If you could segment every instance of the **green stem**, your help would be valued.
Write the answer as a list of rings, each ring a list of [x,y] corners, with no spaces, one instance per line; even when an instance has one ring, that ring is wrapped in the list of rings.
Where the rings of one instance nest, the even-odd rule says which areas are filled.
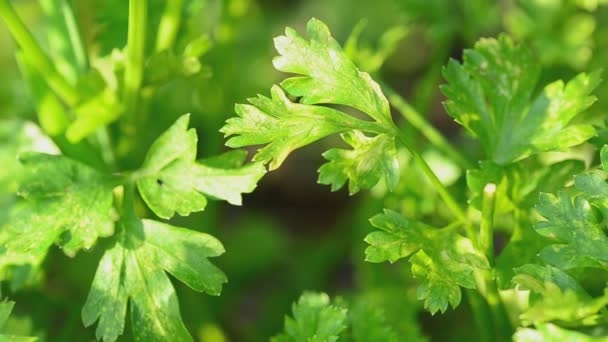
[[[452,147],[445,137],[434,127],[413,107],[402,97],[394,90],[389,86],[383,83],[382,87],[386,94],[392,106],[414,127],[434,146],[439,150],[444,153],[457,163],[461,167],[465,169],[469,169],[473,166],[465,157]]]
[[[180,25],[183,4],[183,0],[168,0],[159,24],[156,42],[155,51],[158,52],[171,49],[175,41]]]
[[[28,61],[42,74],[49,85],[61,98],[64,102],[70,106],[75,106],[79,100],[79,95],[77,89],[72,86],[57,70],[48,55],[44,52],[31,33],[17,14],[8,0],[0,0],[0,15],[6,23],[10,32],[17,43],[28,57]]]
[[[474,290],[466,289],[465,293],[476,325],[479,336],[479,341],[484,342],[491,342],[495,341],[495,337],[494,328],[490,313],[486,304],[478,292]]]
[[[88,68],[89,64],[86,47],[85,47],[73,9],[68,1],[63,0],[61,3],[61,12],[64,18],[66,27],[77,65],[81,72],[84,73]]]
[[[111,171],[116,169],[116,162],[109,133],[105,126],[96,131],[96,135],[101,153],[102,158],[106,164],[110,167]]]
[[[492,268],[494,262],[494,254],[493,233],[497,184],[489,183],[483,188],[482,214],[478,244],[480,249],[487,257]],[[491,270],[484,270],[482,275],[485,287],[485,296],[493,317],[494,324],[497,331],[497,336],[511,336],[512,330],[507,314],[499,294],[497,286]]]
[[[396,135],[401,144],[409,151],[416,162],[434,186],[438,193],[452,213],[460,220],[466,223],[466,215],[444,186],[430,167],[422,157],[412,146],[405,135],[401,132],[397,132]]]
[[[479,240],[478,242],[480,250],[486,255],[491,265],[494,263],[494,254],[493,231],[496,196],[496,184],[489,183],[483,188],[482,214],[480,227]]]
[[[136,114],[136,110],[139,99],[139,92],[143,78],[143,67],[145,60],[146,20],[147,22],[147,0],[130,0],[129,5],[128,28],[127,54],[124,78],[124,101],[127,115],[130,117],[132,126],[137,122]]]

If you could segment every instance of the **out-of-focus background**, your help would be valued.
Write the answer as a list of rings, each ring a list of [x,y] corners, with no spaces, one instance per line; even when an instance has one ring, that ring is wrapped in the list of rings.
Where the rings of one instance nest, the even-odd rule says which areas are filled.
[[[358,65],[407,99],[456,145],[474,152],[480,150],[444,112],[438,87],[442,83],[441,68],[451,58],[459,59],[463,49],[472,47],[478,38],[506,32],[532,47],[544,69],[541,84],[608,65],[608,7],[605,0],[373,0],[186,0],[187,24],[177,40],[207,33],[212,45],[201,60],[206,71],[193,77],[182,77],[162,86],[149,103],[149,122],[136,144],[145,150],[153,139],[183,113],[190,112],[199,136],[199,157],[211,156],[225,150],[223,135],[217,131],[232,114],[234,105],[258,94],[268,94],[270,87],[286,76],[272,69],[273,41],[288,25],[303,33],[309,17],[323,20],[343,47],[351,36],[347,49]],[[227,253],[214,261],[230,278],[220,298],[196,293],[175,281],[184,322],[196,338],[202,341],[262,341],[282,330],[283,318],[303,290],[318,290],[349,299],[355,305],[381,306],[403,341],[430,340],[471,340],[476,337],[466,304],[435,317],[423,311],[416,297],[416,286],[405,260],[392,265],[364,263],[364,236],[372,230],[367,219],[386,207],[400,209],[432,223],[443,224],[441,205],[418,170],[410,167],[405,153],[401,188],[389,194],[382,187],[350,197],[346,190],[332,193],[328,187],[316,183],[318,168],[322,163],[321,153],[337,142],[330,139],[293,153],[279,170],[268,173],[253,194],[245,196],[243,207],[214,204],[201,213],[172,220],[176,224],[211,233],[224,243]],[[18,292],[2,292],[17,302],[16,310],[8,325],[11,332],[40,336],[45,341],[84,341],[94,339],[94,328],[84,329],[80,314],[102,251],[94,248],[71,259],[55,248],[47,258],[40,281]],[[126,44],[128,0],[73,0],[73,4],[91,56],[104,56]],[[15,48],[4,24],[0,22],[0,119],[22,118],[37,121],[35,103],[15,61]],[[12,1],[22,18],[40,40],[52,47],[52,37],[41,1]],[[414,136],[415,140],[446,183],[466,191],[462,171]],[[12,160],[7,148],[10,126],[0,128],[0,204],[9,201],[14,187],[10,180]],[[165,1],[150,0],[150,43]],[[144,152],[123,159],[123,167],[135,167],[140,163]],[[601,103],[590,112],[589,119],[600,117],[606,106]],[[597,92],[599,98],[608,98],[608,87],[604,83]]]

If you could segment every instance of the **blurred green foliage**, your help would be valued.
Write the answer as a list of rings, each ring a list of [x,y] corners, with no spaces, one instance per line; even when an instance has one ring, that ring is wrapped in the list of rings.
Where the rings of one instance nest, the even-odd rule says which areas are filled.
[[[608,59],[608,8],[602,0],[241,0],[185,0],[173,50],[156,51],[156,34],[167,1],[149,0],[146,43],[148,58],[142,79],[141,125],[126,128],[113,121],[122,109],[111,94],[123,86],[129,3],[124,0],[70,0],[88,59],[73,52],[62,37],[66,29],[62,14],[51,11],[50,1],[21,0],[12,2],[19,14],[61,71],[86,100],[72,112],[67,113],[12,41],[4,25],[0,25],[0,218],[4,220],[15,201],[16,180],[22,172],[15,156],[21,151],[61,152],[93,167],[108,161],[128,170],[141,165],[152,142],[183,113],[191,113],[191,120],[198,133],[198,157],[216,155],[225,150],[223,137],[218,131],[227,118],[234,116],[234,105],[257,93],[264,93],[282,78],[272,66],[273,41],[288,25],[302,32],[310,16],[323,20],[357,66],[396,90],[458,146],[476,157],[483,153],[462,130],[457,129],[441,106],[441,68],[451,58],[462,59],[462,51],[480,38],[506,32],[529,46],[541,65],[540,84],[605,66]],[[226,254],[214,261],[230,279],[219,298],[194,292],[174,279],[184,323],[194,338],[203,341],[262,341],[283,331],[284,315],[291,315],[292,305],[305,290],[328,292],[333,300],[319,294],[311,300],[334,309],[349,308],[340,319],[359,341],[475,340],[478,336],[471,328],[473,318],[467,307],[461,306],[459,312],[433,316],[422,310],[423,303],[416,299],[416,285],[406,264],[371,264],[364,261],[364,237],[373,230],[367,219],[385,208],[410,214],[411,219],[425,219],[429,224],[442,225],[450,214],[421,172],[407,167],[413,163],[405,152],[396,150],[401,166],[400,184],[391,193],[382,182],[371,190],[349,198],[346,189],[332,194],[327,186],[315,184],[316,170],[322,163],[320,154],[338,140],[331,137],[288,158],[280,170],[267,174],[253,194],[244,196],[244,207],[232,207],[212,202],[203,213],[173,218],[170,223],[212,234],[225,244]],[[82,326],[80,314],[106,240],[74,259],[52,248],[41,272],[19,291],[4,291],[17,304],[3,329],[12,334],[37,336],[43,341],[85,341],[94,339],[95,329]],[[501,213],[511,211],[515,201],[531,201],[525,186],[543,190],[543,173],[526,183],[518,178],[519,170],[493,171],[491,165],[481,165],[471,174],[443,156],[405,124],[404,128],[444,183],[464,202],[467,191],[480,192],[482,179],[491,179],[499,184],[519,181],[518,193],[498,200]],[[521,329],[517,340],[560,339],[576,334],[546,323],[539,330]],[[116,145],[117,155],[96,157],[104,140],[97,128],[108,124],[107,138]],[[585,121],[603,128],[606,105],[591,107]],[[390,332],[357,327],[369,319],[390,327]],[[608,99],[608,85],[605,81],[595,93],[599,99]],[[511,245],[503,259],[523,252]],[[72,135],[65,117],[76,118]],[[591,161],[591,153],[583,148],[578,155]],[[528,167],[535,168],[543,162],[534,158]],[[297,307],[307,300],[301,299],[292,311],[298,321]],[[96,68],[86,75],[86,63]],[[596,283],[608,278],[603,272]],[[582,165],[566,165],[578,171]],[[286,330],[295,323],[289,317]],[[513,227],[497,227],[507,232]]]

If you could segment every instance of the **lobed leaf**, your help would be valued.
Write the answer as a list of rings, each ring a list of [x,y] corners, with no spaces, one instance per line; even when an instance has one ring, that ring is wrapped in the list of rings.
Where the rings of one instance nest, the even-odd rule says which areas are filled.
[[[537,208],[538,212],[548,221],[541,221],[535,226],[535,230],[540,234],[551,239],[554,243],[544,248],[540,254],[541,258],[550,264],[565,270],[574,268],[593,267],[608,269],[608,238],[597,215],[594,213],[590,203],[584,196],[571,196],[565,192],[559,192],[557,196],[550,194],[542,193]]]
[[[540,94],[534,96],[540,73],[539,65],[534,59],[530,51],[523,46],[515,44],[508,36],[503,35],[496,39],[480,39],[473,50],[466,50],[462,65],[452,59],[444,69],[443,74],[448,83],[441,88],[447,99],[445,106],[448,114],[470,131],[481,143],[489,159],[500,165],[508,164],[538,152],[553,151],[560,151],[582,143],[595,135],[595,130],[590,124],[575,124],[571,123],[575,117],[592,105],[596,99],[591,93],[600,82],[599,72],[589,74],[581,73],[566,84],[560,80],[547,85]]]
[[[82,311],[82,319],[85,326],[89,326],[98,321],[96,337],[105,341],[114,341],[123,333],[127,306],[130,308],[130,318],[135,339],[145,341],[164,341],[168,339],[184,341],[192,340],[182,321],[175,291],[165,271],[169,273],[195,290],[218,296],[223,284],[227,281],[226,276],[206,259],[220,255],[225,251],[219,241],[210,235],[172,226],[151,220],[128,219],[123,222],[125,237],[115,241],[114,246],[105,253],[100,262],[88,297]]]
[[[285,333],[272,338],[271,341],[276,342],[298,342],[302,341],[313,342],[333,342],[338,340],[340,335],[346,328],[347,314],[347,310],[330,304],[329,296],[324,293],[319,293],[305,292],[300,298],[297,303],[292,306],[293,317],[285,317]]]
[[[232,147],[238,147],[268,144],[257,152],[253,160],[270,164],[270,171],[278,168],[289,154],[293,151],[330,135],[364,127],[369,131],[370,123],[353,117],[332,108],[291,102],[280,87],[274,85],[271,90],[271,98],[260,96],[248,100],[252,104],[236,104],[235,109],[239,117],[228,119],[225,126],[220,130],[227,136],[232,136],[225,145]],[[372,128],[378,129],[378,127],[371,124]]]
[[[415,221],[408,220],[399,213],[386,209],[383,214],[378,214],[370,220],[373,226],[381,229],[366,236],[365,241],[371,245],[366,250],[366,260],[372,262],[395,261],[411,255],[412,274],[424,280],[418,289],[418,299],[425,299],[425,307],[433,314],[438,311],[445,312],[449,304],[454,308],[459,305],[461,298],[461,287],[474,289],[476,285],[473,273],[475,269],[485,269],[490,268],[487,259],[473,248],[471,241],[450,230],[440,230]]]
[[[13,208],[5,225],[0,231],[0,241],[2,252],[0,256],[0,272],[4,274],[12,266],[24,266],[37,268],[44,259],[51,245],[55,243],[69,256],[73,256],[81,249],[90,249],[99,238],[113,235],[115,211],[114,212],[112,190],[116,183],[112,178],[99,173],[91,168],[65,157],[34,153],[21,155],[21,161],[25,169],[21,182],[19,194],[25,199]]]
[[[386,134],[380,134],[374,137],[368,137],[359,131],[351,131],[341,135],[343,140],[354,149],[331,149],[322,155],[329,161],[319,168],[319,183],[331,185],[332,191],[337,191],[349,180],[349,191],[351,195],[356,193],[361,189],[368,189],[376,185],[381,179],[385,180],[388,189],[392,190],[396,188],[399,180],[399,163],[394,138]]]
[[[332,192],[340,189],[348,179],[350,193],[354,194],[363,188],[370,188],[384,178],[389,188],[393,190],[398,180],[398,165],[394,143],[396,129],[392,121],[389,105],[378,84],[366,73],[359,70],[331,35],[326,25],[314,18],[307,23],[308,40],[301,36],[293,29],[287,28],[284,36],[275,37],[275,46],[280,55],[273,60],[275,68],[280,71],[297,74],[284,80],[280,86],[272,86],[270,98],[260,96],[248,100],[251,104],[238,104],[234,107],[238,117],[229,119],[221,130],[229,139],[226,144],[231,147],[241,147],[255,145],[266,145],[258,150],[253,160],[269,163],[270,170],[277,169],[291,152],[333,134],[343,133],[343,138],[354,150],[332,149],[323,154],[330,161],[320,168],[319,183],[332,185]],[[344,105],[359,110],[374,121],[364,120],[325,105]],[[283,91],[292,96],[299,98],[297,103],[292,102]]]
[[[597,324],[600,312],[608,305],[608,290],[601,297],[592,298],[576,280],[566,273],[552,266],[544,266],[529,264],[515,269],[516,276],[511,280],[520,287],[531,291],[528,308],[520,315],[520,319],[527,325],[555,321],[566,322],[572,325],[584,325]]]
[[[232,204],[241,205],[241,194],[253,192],[257,183],[265,173],[265,169],[262,163],[254,163],[243,166],[244,158],[237,163],[222,165],[212,163],[196,162],[197,136],[194,129],[188,129],[189,115],[184,115],[154,142],[149,151],[142,167],[137,183],[138,190],[147,204],[159,217],[168,219],[173,216],[176,212],[181,215],[187,215],[192,212],[204,210],[207,203],[207,196],[225,200]]]
[[[353,107],[365,113],[378,122],[385,124],[392,124],[388,100],[384,96],[378,84],[374,82],[368,74],[360,71],[344,52],[337,41],[333,38],[327,26],[313,17],[307,24],[308,41],[291,28],[286,28],[285,35],[275,38],[275,46],[280,55],[273,60],[274,67],[280,71],[302,75],[288,78],[280,84],[292,96],[301,97],[302,104],[339,104]]]

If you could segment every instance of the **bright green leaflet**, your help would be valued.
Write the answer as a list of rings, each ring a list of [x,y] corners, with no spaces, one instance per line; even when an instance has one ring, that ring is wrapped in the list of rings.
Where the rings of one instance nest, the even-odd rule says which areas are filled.
[[[526,157],[534,153],[546,151],[560,151],[582,143],[595,135],[595,129],[589,124],[581,124],[571,123],[575,117],[593,104],[597,98],[590,95],[600,82],[599,72],[589,74],[581,73],[565,85],[561,80],[547,85],[539,95],[533,94],[538,82],[540,70],[530,51],[523,46],[515,44],[508,36],[503,35],[496,39],[480,39],[473,50],[465,50],[463,65],[452,59],[442,73],[448,83],[441,88],[448,99],[444,104],[447,112],[472,133],[481,143],[489,159],[500,165],[504,165]]]
[[[302,75],[284,80],[281,85],[290,95],[302,97],[301,102],[305,104],[321,104],[328,103],[339,104],[354,107],[365,113],[378,122],[388,126],[392,123],[388,101],[382,93],[377,83],[372,80],[369,74],[360,71],[344,52],[337,41],[333,38],[327,26],[313,17],[307,24],[307,31],[310,41],[306,40],[290,27],[285,30],[285,35],[275,38],[275,46],[280,55],[272,61],[276,69],[283,72]]]
[[[347,309],[330,304],[330,300],[328,294],[320,293],[305,292],[293,306],[293,317],[285,317],[285,333],[270,339],[274,342],[332,342],[337,341],[340,335],[347,327]]]
[[[21,155],[21,161],[25,170],[21,182],[19,193],[24,199],[14,207],[6,224],[0,231],[0,242],[3,252],[0,256],[0,267],[4,277],[8,267],[20,265],[30,265],[36,267],[42,262],[50,246],[55,243],[69,256],[73,256],[81,249],[90,249],[98,238],[112,235],[114,231],[114,220],[116,216],[113,204],[112,190],[116,182],[110,177],[101,174],[89,167],[62,156],[32,153]]]
[[[394,289],[382,288],[375,292],[368,292],[360,293],[353,298],[351,306],[344,298],[337,298],[333,303],[325,293],[304,292],[298,301],[293,306],[293,317],[285,317],[285,332],[271,339],[275,342],[292,341],[296,342],[303,341],[334,341],[357,342],[382,341],[393,342],[400,341],[405,338],[409,341],[423,341],[424,339],[414,322],[415,318],[416,308],[407,306],[395,305],[409,303],[404,297],[399,295],[404,289]]]
[[[176,212],[181,215],[187,215],[193,212],[203,210],[207,203],[207,196],[225,200],[234,205],[241,205],[241,193],[249,193],[254,190],[258,181],[265,173],[265,169],[262,163],[253,163],[242,166],[244,159],[232,167],[224,167],[196,162],[197,140],[195,129],[188,129],[189,115],[183,115],[175,123],[154,142],[147,155],[141,170],[136,173],[138,189],[142,197],[151,209],[161,218],[171,218]]]
[[[378,86],[368,74],[360,71],[331,36],[328,27],[317,19],[311,19],[307,26],[309,41],[302,37],[291,28],[286,28],[286,35],[275,38],[275,46],[280,55],[274,59],[274,66],[280,71],[298,74],[283,81],[280,87],[272,86],[270,98],[260,96],[248,100],[251,104],[238,104],[234,107],[238,117],[229,119],[221,131],[231,138],[226,142],[229,147],[239,147],[255,145],[264,145],[253,158],[268,164],[271,170],[278,168],[291,152],[333,134],[343,133],[342,138],[353,150],[333,149],[323,155],[330,161],[320,168],[319,182],[331,185],[334,191],[340,189],[348,180],[351,194],[370,188],[384,178],[389,189],[394,189],[398,180],[399,166],[395,149],[395,138],[397,130],[392,122],[388,101]],[[373,121],[360,119],[323,104],[350,106],[366,114]],[[292,102],[285,93],[300,98],[299,103]]]
[[[397,157],[397,150],[394,138],[386,134],[380,134],[374,137],[368,137],[359,131],[351,131],[341,135],[343,140],[351,146],[352,150],[333,148],[322,154],[329,161],[319,168],[319,183],[331,185],[332,191],[337,191],[349,180],[349,191],[351,195],[356,193],[361,189],[368,189],[377,184],[383,178],[389,189],[395,189],[399,180],[399,163]]]
[[[572,197],[567,192],[560,192],[557,196],[550,194],[542,193],[537,209],[540,214],[548,220],[542,221],[535,226],[535,230],[540,234],[551,239],[555,242],[542,250],[540,256],[544,261],[561,269],[566,269],[589,267],[608,269],[608,238],[603,230],[603,225],[595,214],[588,200],[582,195]]]
[[[152,220],[131,219],[123,220],[124,235],[116,241],[113,247],[106,251],[100,262],[88,297],[82,311],[82,318],[85,326],[89,326],[98,320],[96,335],[99,340],[114,341],[123,333],[127,304],[130,308],[132,329],[135,339],[141,341],[192,340],[182,321],[175,291],[166,273],[169,273],[195,290],[218,296],[223,284],[227,281],[226,277],[219,269],[209,262],[207,258],[221,255],[224,251],[222,244],[210,235],[172,226]]]
[[[45,135],[37,125],[29,121],[13,120],[0,120],[0,166],[0,188],[7,194],[16,192],[18,185],[18,177],[22,172],[22,167],[17,158],[20,153],[32,151],[54,154],[60,153],[57,146]]]
[[[4,326],[9,318],[12,311],[15,303],[11,301],[4,300],[0,304],[0,329]],[[9,335],[0,333],[0,342],[31,342],[38,341],[38,338],[34,337],[21,336]]]
[[[366,250],[366,260],[372,262],[394,262],[402,258],[412,255],[410,259],[414,276],[422,279],[422,283],[418,289],[418,299],[425,299],[425,308],[433,314],[439,311],[443,312],[447,310],[448,304],[455,308],[461,301],[461,287],[475,289],[476,285],[473,270],[490,268],[487,259],[473,248],[471,241],[452,230],[441,230],[406,218],[396,212],[386,209],[383,214],[378,214],[370,220],[372,225],[381,230],[370,233],[364,240],[371,245]]]
[[[551,194],[542,194],[536,210],[547,220],[539,223],[535,228],[538,233],[551,239],[554,243],[541,251],[541,257],[548,263],[562,269],[593,267],[608,269],[608,237],[605,232],[605,220],[608,214],[608,185],[604,179],[596,174],[584,174],[575,176],[575,191],[561,192],[556,196]],[[601,149],[602,164],[604,169],[608,168],[608,146]],[[593,207],[598,209],[603,219],[594,211]]]

